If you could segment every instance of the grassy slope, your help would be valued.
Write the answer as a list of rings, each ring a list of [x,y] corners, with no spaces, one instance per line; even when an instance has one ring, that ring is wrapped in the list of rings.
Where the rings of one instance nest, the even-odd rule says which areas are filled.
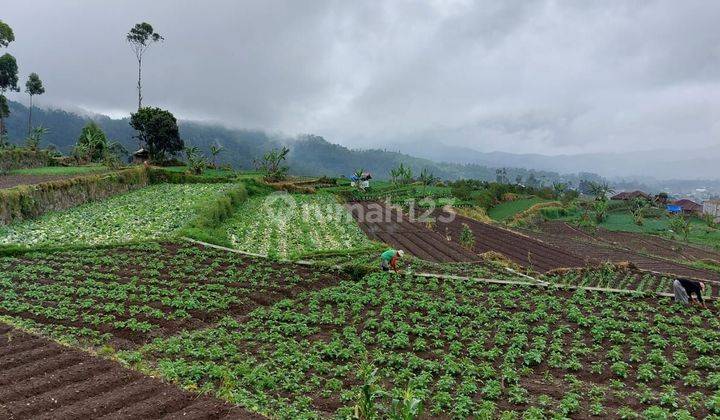
[[[109,167],[98,165],[93,165],[91,166],[65,167],[60,166],[56,167],[45,167],[25,169],[21,169],[10,171],[10,174],[15,175],[69,175],[93,173],[109,170]]]
[[[500,221],[506,220],[511,218],[516,214],[523,211],[536,204],[547,201],[537,197],[531,197],[533,198],[521,199],[502,203],[491,208],[488,212],[488,214],[493,220]]]

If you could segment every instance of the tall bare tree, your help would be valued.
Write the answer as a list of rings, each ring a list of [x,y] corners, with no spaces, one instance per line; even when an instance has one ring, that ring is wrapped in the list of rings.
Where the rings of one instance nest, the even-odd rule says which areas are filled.
[[[17,85],[17,64],[13,56],[6,54],[0,58],[0,143],[3,143],[3,136],[5,132],[4,120],[10,113],[7,99],[4,95],[5,90],[18,90]],[[15,40],[14,32],[10,26],[0,20],[0,47],[6,47]]]
[[[28,123],[28,136],[30,136],[32,129],[32,122],[33,100],[33,96],[37,95],[41,95],[45,93],[45,89],[40,78],[37,73],[31,73],[26,83],[26,91],[30,96],[30,103]]]
[[[135,55],[138,62],[138,83],[137,87],[138,91],[138,110],[140,110],[142,106],[142,87],[141,83],[142,79],[142,59],[144,54],[152,44],[162,41],[164,38],[159,34],[155,32],[152,26],[149,23],[144,22],[136,24],[126,35],[126,39]]]

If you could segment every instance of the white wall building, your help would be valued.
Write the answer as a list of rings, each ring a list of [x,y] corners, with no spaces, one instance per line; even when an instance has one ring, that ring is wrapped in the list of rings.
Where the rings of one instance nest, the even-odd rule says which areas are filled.
[[[716,219],[714,220],[720,220],[720,199],[715,199],[713,200],[708,200],[703,202],[703,213],[711,215]]]

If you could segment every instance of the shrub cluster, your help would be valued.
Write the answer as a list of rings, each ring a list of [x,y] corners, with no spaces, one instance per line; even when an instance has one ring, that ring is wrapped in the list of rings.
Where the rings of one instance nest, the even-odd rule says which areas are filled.
[[[31,168],[49,166],[53,166],[54,161],[51,155],[45,150],[32,151],[27,149],[15,148],[17,149],[10,149],[0,150],[0,173],[17,169]]]
[[[148,179],[151,184],[163,183],[180,184],[203,183],[223,183],[232,182],[236,179],[235,175],[207,176],[194,175],[181,172],[175,172],[162,169],[163,168],[150,167],[148,170]]]
[[[188,227],[195,228],[209,228],[217,226],[233,214],[236,208],[248,198],[248,193],[244,184],[238,184],[236,187],[229,190],[214,201],[206,204],[199,209],[198,216],[188,224]]]

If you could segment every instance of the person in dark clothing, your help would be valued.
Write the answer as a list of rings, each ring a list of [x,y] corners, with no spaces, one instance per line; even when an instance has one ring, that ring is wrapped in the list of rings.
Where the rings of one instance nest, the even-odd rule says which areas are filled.
[[[687,279],[680,278],[673,281],[673,287],[675,298],[675,302],[687,304],[693,304],[695,301],[692,296],[693,292],[696,295],[698,304],[703,307],[706,307],[702,297],[702,293],[705,287],[704,283]]]

